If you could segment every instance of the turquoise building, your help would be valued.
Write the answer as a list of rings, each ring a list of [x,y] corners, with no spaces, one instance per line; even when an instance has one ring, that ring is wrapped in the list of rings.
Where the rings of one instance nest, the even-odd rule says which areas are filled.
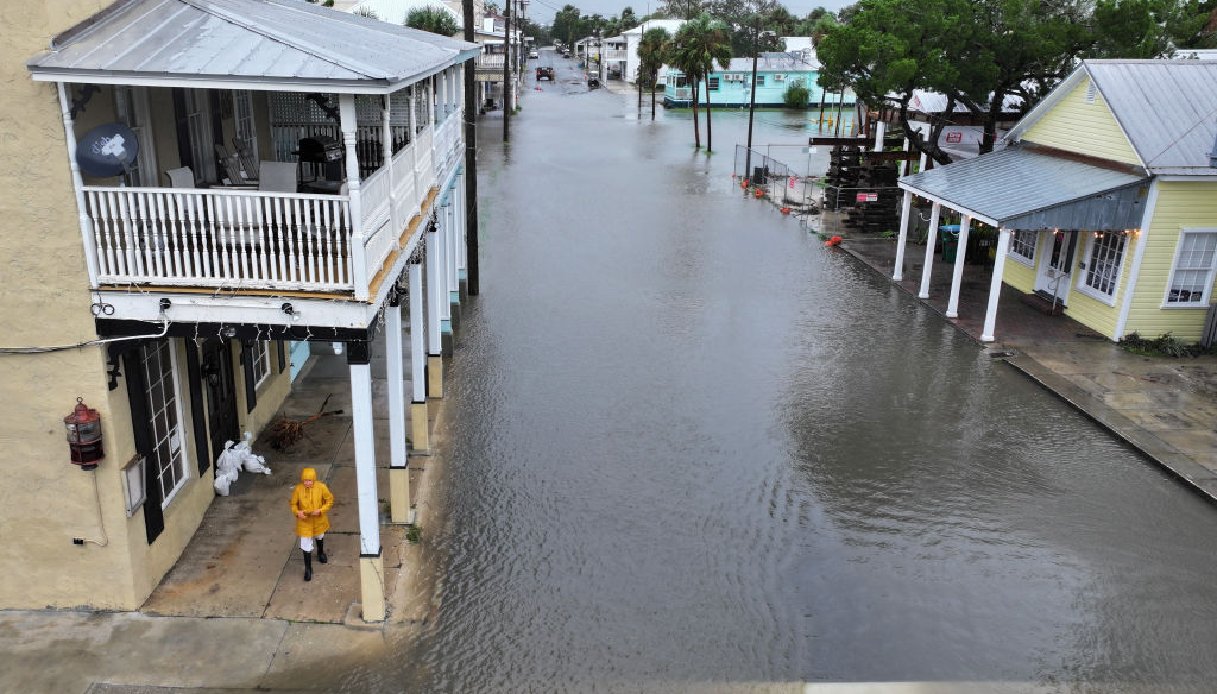
[[[810,51],[761,53],[757,61],[755,105],[759,107],[784,107],[784,95],[789,87],[800,82],[809,90],[809,106],[818,106],[823,95],[825,104],[836,104],[843,99],[839,92],[825,93],[817,83],[819,63]],[[752,81],[752,57],[732,58],[728,69],[711,72],[699,90],[699,104],[705,105],[707,92],[712,107],[745,107],[749,106]],[[664,88],[664,107],[690,107],[692,103],[692,85],[683,73],[669,66]],[[847,89],[844,99],[845,103],[853,103],[854,97]]]

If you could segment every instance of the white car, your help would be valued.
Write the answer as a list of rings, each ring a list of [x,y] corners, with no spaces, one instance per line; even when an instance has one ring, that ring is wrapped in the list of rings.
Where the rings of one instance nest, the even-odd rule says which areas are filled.
[[[538,52],[536,49],[531,49],[528,54],[528,58],[533,59],[535,59],[539,57]]]

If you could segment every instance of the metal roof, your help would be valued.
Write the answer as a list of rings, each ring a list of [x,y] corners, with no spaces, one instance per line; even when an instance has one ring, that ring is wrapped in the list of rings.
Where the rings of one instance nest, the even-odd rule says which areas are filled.
[[[1060,228],[1098,231],[1131,229],[1140,227],[1149,178],[1128,171],[1100,166],[1029,147],[1015,145],[1001,151],[940,167],[899,179],[900,187],[944,204],[993,225],[1014,230]]]
[[[1152,172],[1162,168],[1201,168],[1212,174],[1208,155],[1217,137],[1217,62],[1196,60],[1141,60],[1137,61],[1096,60],[1083,63],[1145,166]]]
[[[323,86],[343,91],[392,91],[479,53],[477,45],[313,5],[299,0],[123,0],[53,39],[51,49],[26,63],[36,80],[125,82],[169,86],[197,86],[202,82],[220,82],[252,88],[287,90]]]
[[[1208,155],[1217,139],[1217,61],[1188,59],[1180,60],[1087,60],[1054,90],[1012,129],[1008,137],[1016,140],[1087,77],[1093,80],[1140,160],[1149,172],[1158,175],[1217,175],[1217,170],[1210,167]]]

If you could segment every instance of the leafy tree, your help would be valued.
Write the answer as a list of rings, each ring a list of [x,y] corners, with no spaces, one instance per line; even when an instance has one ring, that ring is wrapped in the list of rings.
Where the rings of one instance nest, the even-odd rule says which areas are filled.
[[[668,31],[661,27],[654,27],[644,32],[639,43],[638,52],[640,64],[637,80],[640,101],[642,88],[647,85],[651,92],[651,118],[655,119],[655,91],[658,72],[664,63],[671,45],[672,38]]]
[[[700,135],[698,121],[699,82],[708,77],[716,62],[724,69],[728,67],[732,55],[729,29],[722,21],[714,19],[706,13],[680,27],[674,39],[668,62],[680,70],[692,83],[693,88],[692,101],[695,136],[695,146],[700,147]],[[707,83],[707,152],[712,151],[712,134],[711,113]]]
[[[627,6],[623,8],[620,17],[620,24],[618,33],[623,32],[638,26],[640,22],[636,16],[635,12],[631,6]]]
[[[783,96],[783,100],[786,106],[790,108],[806,109],[808,105],[810,97],[810,93],[802,79],[795,79],[787,88]]]
[[[405,25],[412,28],[451,37],[455,35],[460,31],[460,27],[451,13],[445,8],[438,6],[425,6],[411,10],[406,17]]]
[[[568,4],[556,13],[551,28],[551,32],[555,38],[561,38],[568,46],[573,46],[574,41],[587,34],[580,34],[580,12],[577,7]]]
[[[661,11],[668,17],[691,20],[699,16],[708,9],[706,0],[665,0],[663,7]]]

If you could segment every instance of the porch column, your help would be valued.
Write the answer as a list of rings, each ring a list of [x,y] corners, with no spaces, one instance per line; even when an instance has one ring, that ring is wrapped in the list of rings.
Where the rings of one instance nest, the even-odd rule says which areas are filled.
[[[440,73],[440,96],[439,101],[442,105],[443,117],[446,118],[450,110],[450,105],[448,99],[449,95],[448,80],[448,70],[446,69]]]
[[[451,197],[438,208],[437,270],[437,286],[436,291],[438,311],[441,322],[441,355],[450,357],[453,352],[453,318],[449,285],[449,247],[451,232],[449,216]]]
[[[386,351],[386,376],[389,406],[390,444],[390,503],[391,519],[393,523],[408,523],[409,501],[407,446],[405,425],[404,378],[404,352],[403,347],[401,294],[396,286],[390,293],[388,308],[385,313]]]
[[[390,220],[392,229],[395,236],[400,236],[404,226],[398,212],[397,197],[396,173],[393,162],[393,142],[391,118],[391,95],[387,94],[383,98],[383,120],[382,125],[383,153],[383,165],[386,170],[389,182],[388,192],[390,208]]]
[[[922,299],[929,299],[929,289],[934,259],[934,249],[937,238],[941,207],[940,202],[933,202],[926,248],[924,264],[922,270],[921,282],[918,297]]]
[[[459,193],[459,178],[454,178],[453,187],[450,193],[448,210],[448,246],[446,258],[448,262],[447,270],[448,288],[450,295],[450,302],[454,305],[459,304],[459,278],[458,274],[459,264],[458,254],[459,234],[457,214]]]
[[[893,275],[893,281],[898,282],[902,281],[903,265],[906,243],[907,239],[912,197],[911,191],[905,190],[904,192],[901,211],[900,224],[896,248],[895,265]]]
[[[76,137],[74,133],[74,124],[71,112],[71,101],[68,97],[64,83],[56,82],[61,109],[71,178],[77,206],[79,224],[85,251],[85,257],[91,288],[95,289],[99,286],[98,273],[97,247],[101,244],[100,239],[95,238],[92,220],[88,213],[83,191],[83,181],[76,156]]]
[[[925,172],[928,160],[928,156],[923,152],[920,156],[919,161],[919,166],[918,173]]]
[[[467,251],[466,236],[468,223],[466,205],[465,173],[463,171],[458,175],[456,185],[458,202],[457,211],[458,224],[457,233],[458,263],[458,285],[463,284],[467,287],[468,280],[467,273]]]
[[[885,133],[885,121],[877,118],[876,121],[874,146],[872,150],[878,152],[883,150]]]
[[[426,395],[427,385],[426,363],[427,355],[425,341],[423,280],[422,252],[420,248],[411,258],[408,265],[411,374],[412,393],[410,418],[412,447],[414,451],[425,451],[430,449],[428,411]]]
[[[427,381],[427,395],[434,398],[443,398],[443,374],[441,324],[441,305],[446,306],[447,302],[441,300],[443,290],[441,272],[440,240],[437,220],[433,217],[425,237],[426,241],[425,254],[427,265],[427,332],[428,342]]]
[[[1000,228],[998,242],[987,307],[982,333],[980,338],[982,342],[991,342],[995,340],[995,325],[1003,278],[1004,266],[1009,249],[1012,232],[1005,228]]]
[[[352,274],[355,298],[362,301],[368,299],[369,279],[362,226],[360,181],[359,167],[356,146],[357,119],[353,94],[340,94],[340,127],[346,151],[345,163],[352,235]]]
[[[417,83],[410,86],[408,94],[409,122],[411,150],[411,165],[414,184],[414,195],[421,213],[421,205],[424,198],[423,194],[419,187],[418,154],[418,148],[417,139],[418,135],[417,100]]]
[[[947,318],[957,318],[960,289],[964,267],[964,260],[966,253],[966,246],[970,227],[971,217],[966,214],[962,216],[955,262],[953,270],[952,283],[946,314]]]
[[[902,177],[908,174],[909,159],[902,159],[899,166],[898,176]],[[910,139],[906,136],[903,140],[902,151],[907,153],[910,148]]]
[[[429,122],[432,129],[431,144],[431,160],[433,169],[435,168],[438,160],[436,158],[436,132],[438,128],[438,121],[436,105],[436,98],[435,75],[427,80],[428,106]]]
[[[362,618],[368,622],[377,622],[385,620],[385,580],[379,529],[379,516],[373,423],[372,382],[370,364],[370,344],[366,341],[347,342],[347,352],[351,383],[353,427],[357,483],[358,512],[360,533],[360,573]]]

